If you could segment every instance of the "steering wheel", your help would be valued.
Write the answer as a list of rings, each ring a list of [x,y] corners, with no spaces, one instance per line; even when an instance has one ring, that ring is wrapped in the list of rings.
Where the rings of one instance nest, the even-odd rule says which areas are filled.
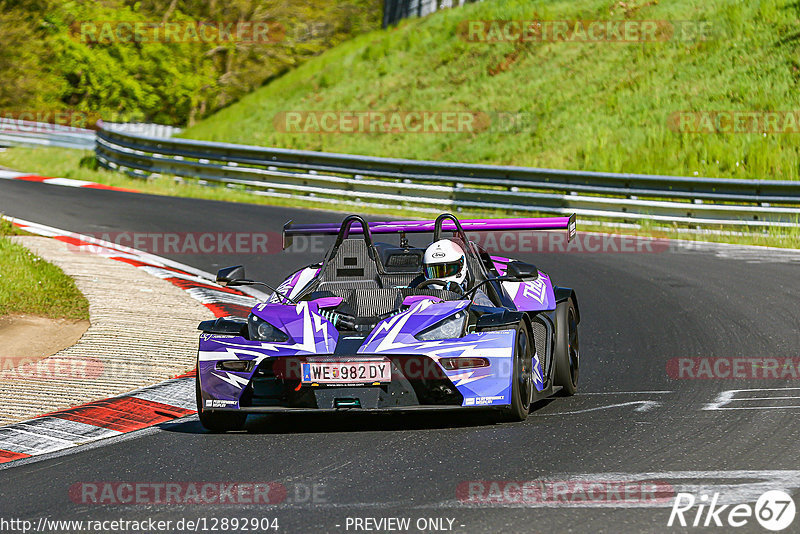
[[[463,296],[464,292],[463,288],[458,284],[450,282],[443,282],[439,280],[432,279],[421,281],[416,287],[416,289],[424,289],[429,287],[427,286],[440,286],[436,289],[443,289],[454,292],[458,294]]]

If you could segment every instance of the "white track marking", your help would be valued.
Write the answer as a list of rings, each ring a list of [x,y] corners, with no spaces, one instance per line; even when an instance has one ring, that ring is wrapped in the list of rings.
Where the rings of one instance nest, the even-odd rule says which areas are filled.
[[[628,391],[606,392],[579,392],[578,394],[579,396],[590,395],[620,395],[643,394],[670,394],[675,392],[673,391],[667,391]]]
[[[644,412],[652,410],[654,408],[661,406],[661,403],[656,401],[645,400],[643,401],[634,401],[584,409],[572,411],[552,413],[537,413],[532,415],[539,416],[547,416],[570,415],[578,414],[627,406],[637,406],[633,411],[640,412]]]
[[[751,401],[778,400],[795,400],[800,398],[796,396],[783,396],[779,393],[800,392],[800,388],[789,388],[765,388],[743,389],[726,390],[718,393],[714,401],[706,404],[700,409],[705,410],[715,411],[732,410],[758,410],[781,409],[800,409],[800,403],[788,404],[780,406],[728,406],[734,403],[738,403]],[[758,397],[736,396],[740,393],[747,393],[754,392],[760,393],[767,392],[778,392],[776,396]]]

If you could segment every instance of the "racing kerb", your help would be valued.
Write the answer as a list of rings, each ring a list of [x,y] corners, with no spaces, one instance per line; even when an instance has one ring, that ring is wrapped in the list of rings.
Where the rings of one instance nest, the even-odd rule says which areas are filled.
[[[733,179],[611,173],[426,161],[341,154],[219,143],[186,139],[164,139],[111,130],[101,125],[97,133],[96,154],[99,165],[140,177],[163,174],[198,179],[200,183],[242,188],[254,194],[280,198],[302,199],[319,205],[362,206],[432,212],[473,209],[566,215],[628,221],[648,220],[696,225],[734,225],[742,227],[793,226],[797,224],[800,201],[800,181]]]
[[[88,188],[138,193],[139,191],[132,189],[121,188],[83,180],[64,178],[45,177],[40,175],[0,169],[0,179],[15,180],[44,183],[52,185],[58,185],[70,187]]]
[[[120,396],[104,399],[42,415],[36,418],[0,427],[0,463],[36,456],[127,433],[195,413],[194,388],[194,370],[161,383],[136,390]],[[172,283],[206,306],[215,316],[246,315],[259,297],[265,296],[254,290],[252,295],[236,290],[217,286],[209,273],[157,256],[90,237],[10,217],[3,217],[20,228],[31,233],[52,238],[69,244],[78,252],[92,253],[137,267],[152,275]]]

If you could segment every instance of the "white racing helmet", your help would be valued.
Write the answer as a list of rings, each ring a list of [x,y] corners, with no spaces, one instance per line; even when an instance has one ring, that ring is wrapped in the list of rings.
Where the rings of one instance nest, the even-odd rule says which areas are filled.
[[[445,286],[452,282],[457,284],[463,288],[467,277],[467,270],[465,254],[462,248],[456,243],[448,239],[442,239],[433,243],[426,249],[423,259],[424,275],[427,280],[438,280]]]

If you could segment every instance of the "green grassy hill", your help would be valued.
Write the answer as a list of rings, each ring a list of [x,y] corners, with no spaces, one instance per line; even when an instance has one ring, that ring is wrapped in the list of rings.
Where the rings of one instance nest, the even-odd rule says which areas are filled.
[[[599,0],[573,1],[490,0],[404,22],[399,27],[365,34],[342,44],[277,79],[184,132],[185,137],[250,144],[387,156],[607,171],[773,179],[798,179],[800,134],[703,134],[675,133],[666,122],[676,111],[739,110],[749,111],[800,110],[800,47],[797,35],[800,6],[795,0],[619,1]],[[491,131],[452,133],[369,133],[353,134],[283,133],[275,129],[275,117],[283,112],[300,110],[399,111],[434,110],[446,111],[523,112],[534,124],[511,134]],[[519,42],[483,43],[467,42],[458,31],[465,20],[643,20],[704,21],[712,31],[711,40],[669,40],[643,43]]]

